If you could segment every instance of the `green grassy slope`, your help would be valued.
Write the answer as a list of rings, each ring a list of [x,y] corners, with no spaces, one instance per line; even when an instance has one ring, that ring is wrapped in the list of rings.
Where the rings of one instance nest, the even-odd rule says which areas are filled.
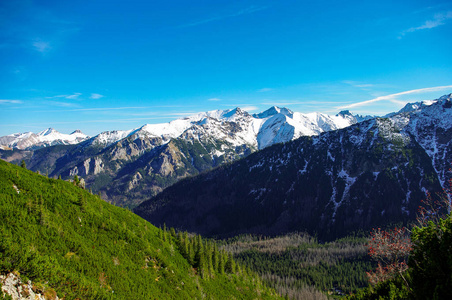
[[[256,276],[246,272],[223,274],[213,271],[207,276],[200,276],[197,271],[180,253],[176,239],[127,210],[110,205],[98,197],[68,182],[48,178],[0,160],[0,273],[16,271],[25,279],[31,279],[38,288],[55,290],[59,296],[68,299],[165,299],[169,298],[188,299],[204,298],[215,299],[227,298],[248,299],[277,298],[275,293],[263,286]]]

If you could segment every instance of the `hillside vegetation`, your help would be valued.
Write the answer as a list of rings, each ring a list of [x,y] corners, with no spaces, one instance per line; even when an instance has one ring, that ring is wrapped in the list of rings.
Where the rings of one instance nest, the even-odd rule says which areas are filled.
[[[452,218],[450,214],[448,216],[435,222],[430,221],[423,226],[415,227],[411,230],[411,242],[412,248],[409,254],[407,269],[402,273],[397,272],[385,280],[378,282],[375,286],[371,286],[358,292],[358,293],[347,298],[350,300],[374,300],[381,299],[404,300],[445,299],[452,299]],[[382,270],[383,275],[391,273],[390,265],[386,265]]]
[[[327,299],[326,294],[341,295],[357,292],[359,289],[368,285],[366,273],[376,266],[367,254],[367,239],[362,237],[349,237],[325,243],[319,242],[317,238],[301,233],[292,233],[283,236],[271,237],[245,235],[232,238],[224,242],[223,248],[234,254],[235,259],[259,274],[270,285],[283,295],[287,295],[292,299]]]
[[[278,298],[275,292],[265,287],[257,276],[235,265],[234,261],[214,246],[198,237],[178,236],[159,229],[127,210],[113,206],[71,183],[42,176],[17,166],[0,161],[0,274],[12,272],[21,276],[23,280],[31,279],[35,289],[69,299],[199,299],[203,298],[214,299],[228,298],[243,299],[269,299]],[[195,249],[181,252],[181,244]],[[218,263],[210,265],[209,258],[217,259]]]

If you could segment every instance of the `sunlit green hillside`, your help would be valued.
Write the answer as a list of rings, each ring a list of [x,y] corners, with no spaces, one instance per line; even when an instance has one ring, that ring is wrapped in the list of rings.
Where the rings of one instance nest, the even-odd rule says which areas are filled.
[[[229,258],[221,253],[214,253],[216,247],[209,247],[205,241],[203,246],[192,241],[184,245],[196,245],[208,259],[202,262],[202,270],[199,255],[192,260],[180,249],[181,241],[172,235],[157,228],[129,211],[109,204],[72,183],[45,177],[0,160],[0,273],[4,274],[15,271],[24,279],[30,279],[37,288],[56,291],[60,298],[71,299],[165,299],[169,298],[190,299],[202,298],[213,299],[227,298],[248,299],[277,298],[274,292],[263,286],[256,276],[239,268],[224,268]],[[209,258],[223,259],[212,266]]]

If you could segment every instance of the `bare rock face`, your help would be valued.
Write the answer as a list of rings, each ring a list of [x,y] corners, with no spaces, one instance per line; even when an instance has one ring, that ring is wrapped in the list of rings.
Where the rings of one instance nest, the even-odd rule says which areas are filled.
[[[104,164],[101,158],[100,157],[96,157],[94,158],[89,158],[84,161],[78,165],[69,170],[69,174],[71,177],[75,175],[82,176],[92,175],[96,175],[104,171]]]
[[[69,176],[72,177],[76,175],[79,175],[79,171],[77,166],[76,166],[69,171]]]
[[[129,191],[133,189],[138,186],[140,182],[143,178],[143,176],[138,172],[133,176],[131,181],[129,181],[127,191]]]
[[[104,170],[104,165],[102,160],[98,157],[97,157],[94,159],[94,163],[93,174],[96,175],[98,174]]]
[[[2,285],[1,293],[8,295],[14,300],[41,300],[52,299],[57,300],[61,299],[56,295],[56,293],[53,289],[45,288],[37,288],[30,280],[26,283],[22,282],[21,277],[13,273],[10,273],[6,275],[0,275],[0,282]]]

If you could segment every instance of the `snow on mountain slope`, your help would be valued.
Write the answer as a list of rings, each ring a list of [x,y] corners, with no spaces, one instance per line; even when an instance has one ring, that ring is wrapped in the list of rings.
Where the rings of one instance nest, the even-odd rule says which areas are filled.
[[[225,236],[241,233],[270,233],[276,235],[286,231],[298,230],[316,233],[320,236],[336,238],[358,228],[366,229],[398,222],[410,222],[416,218],[416,211],[429,191],[434,202],[450,193],[452,150],[452,93],[420,105],[411,105],[406,109],[387,118],[375,118],[338,130],[326,132],[309,138],[301,138],[291,142],[272,146],[247,156],[243,159],[188,180],[178,182],[139,206],[135,212],[155,225],[163,224],[189,231],[214,236]],[[345,117],[339,120],[318,114],[283,114],[274,109],[253,117],[262,117],[263,122],[258,134],[260,146],[276,143],[282,138],[293,139],[297,125],[302,124],[306,134],[315,133],[339,125],[348,116],[348,112],[340,112]],[[201,218],[210,222],[195,222]]]
[[[452,159],[452,94],[442,96],[438,99],[424,103],[411,111],[399,114],[397,120],[401,126],[406,123],[404,130],[414,136],[416,140],[426,152],[432,160],[433,166],[438,174],[438,177],[442,185],[446,190],[451,191],[448,182],[452,177],[451,171],[450,171]]]
[[[120,130],[114,130],[112,131],[106,131],[101,133],[87,141],[87,145],[97,145],[101,146],[106,147],[122,139],[127,137],[133,130],[122,131]]]
[[[0,137],[0,145],[5,146],[9,148],[24,149],[30,150],[45,147],[62,144],[63,145],[76,144],[81,142],[89,138],[88,136],[84,134],[79,130],[74,131],[70,134],[62,134],[51,127],[36,134],[31,132],[21,133],[17,133],[6,136]]]
[[[239,108],[224,110],[217,110],[199,113],[167,123],[157,124],[147,124],[134,130],[104,132],[97,136],[92,138],[91,144],[97,143],[106,147],[124,138],[161,138],[161,144],[167,143],[171,138],[181,138],[191,140],[197,140],[205,138],[224,140],[232,145],[237,146],[246,144],[257,149],[262,149],[275,143],[286,142],[305,135],[316,135],[322,132],[338,129],[356,123],[356,119],[344,115],[331,116],[319,113],[302,114],[293,112],[286,108],[280,108],[275,106],[263,112],[251,115]]]
[[[266,117],[258,133],[257,138],[260,150],[275,143],[286,142],[300,137],[301,136],[310,136],[317,135],[323,132],[334,130],[346,127],[356,123],[355,120],[338,115],[339,116],[331,116],[320,113],[314,113],[304,114],[296,112],[294,113],[281,110],[282,112],[272,114],[267,111],[258,115]],[[275,108],[269,109],[275,113]]]
[[[290,111],[290,109],[273,106],[267,110],[258,114],[251,115],[239,108],[224,110],[217,110],[199,113],[191,116],[160,124],[146,124],[138,128],[126,130],[105,131],[88,140],[85,145],[95,145],[103,147],[107,147],[125,138],[138,139],[154,139],[153,145],[165,144],[173,138],[183,138],[196,139],[209,137],[215,139],[221,139],[235,146],[247,145],[257,149],[262,149],[275,143],[286,142],[307,135],[317,135],[322,132],[338,129],[356,123],[357,119],[350,114],[340,114],[333,116],[317,113],[304,114]],[[58,144],[76,144],[89,138],[78,130],[69,135],[62,134],[50,128],[36,134],[29,132],[22,134],[16,134],[0,138],[0,145],[11,148],[26,149],[33,149]]]

